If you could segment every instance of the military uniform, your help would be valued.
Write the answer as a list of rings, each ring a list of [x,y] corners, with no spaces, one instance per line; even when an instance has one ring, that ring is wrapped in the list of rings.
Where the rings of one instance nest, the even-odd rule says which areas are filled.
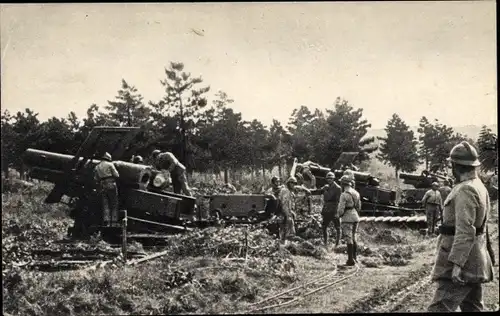
[[[327,244],[328,240],[328,227],[333,221],[336,232],[336,245],[338,245],[340,240],[341,229],[340,220],[337,212],[340,196],[342,192],[342,188],[336,183],[332,181],[332,184],[327,184],[318,190],[314,190],[311,194],[315,195],[319,194],[323,195],[322,222],[322,227],[323,237],[325,245]],[[326,177],[326,179],[335,179],[335,175],[333,173],[329,172]]]
[[[439,191],[434,189],[431,189],[426,192],[422,200],[423,205],[426,211],[426,215],[427,227],[430,233],[434,233],[437,218],[442,216],[440,214],[442,203],[441,195]]]
[[[173,188],[174,192],[179,194],[182,191],[185,195],[192,196],[187,183],[186,171],[186,167],[181,163],[178,160],[172,153],[168,152],[164,152],[159,154],[155,162],[155,167],[159,170],[166,170],[170,172]]]
[[[361,201],[359,193],[353,188],[350,185],[352,181],[348,176],[343,176],[341,179],[341,184],[346,185],[344,191],[340,196],[338,208],[338,214],[341,220],[342,231],[348,248],[348,258],[347,265],[353,265],[356,260],[356,253],[357,249],[356,236],[357,226],[359,222],[359,216],[358,212],[361,208]]]
[[[459,306],[462,312],[479,311],[483,310],[482,289],[482,284],[493,280],[494,275],[491,258],[489,254],[485,227],[490,210],[489,194],[483,183],[477,176],[476,171],[473,167],[471,172],[460,173],[456,172],[459,177],[457,182],[448,196],[444,203],[443,222],[437,242],[436,260],[431,277],[433,281],[437,282],[437,289],[431,304],[428,308],[428,312],[455,312]],[[451,167],[459,170],[456,165],[475,167],[479,166],[478,155],[476,150],[466,142],[462,142],[451,150],[449,158],[455,166]]]
[[[103,219],[105,224],[118,220],[118,192],[116,183],[116,179],[119,178],[119,174],[111,160],[111,157],[108,153],[104,158],[109,160],[103,160],[98,164],[96,166],[94,170],[94,178],[98,184],[99,194],[102,203]]]
[[[295,235],[295,225],[294,221],[295,215],[294,208],[295,210],[295,194],[286,186],[281,189],[279,194],[280,214],[280,239],[284,240]]]
[[[450,194],[451,190],[452,190],[450,186],[446,185],[444,185],[439,189],[439,193],[440,191],[442,201],[444,201],[446,200],[448,195]]]

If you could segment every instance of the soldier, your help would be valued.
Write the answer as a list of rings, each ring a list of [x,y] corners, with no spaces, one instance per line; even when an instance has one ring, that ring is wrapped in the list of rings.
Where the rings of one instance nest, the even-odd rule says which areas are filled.
[[[94,169],[94,178],[98,185],[98,192],[102,202],[102,206],[104,226],[108,226],[114,219],[117,220],[118,204],[118,194],[116,181],[119,177],[119,174],[112,162],[112,158],[110,154],[106,152],[103,156],[101,161],[98,163]]]
[[[359,220],[359,215],[358,213],[361,208],[361,201],[359,193],[352,187],[352,181],[350,177],[343,175],[340,180],[343,192],[340,197],[338,208],[338,216],[340,217],[343,234],[346,241],[347,247],[348,259],[345,265],[350,266],[354,265],[357,260],[356,256],[357,252],[356,233],[357,227]]]
[[[308,162],[301,164],[297,165],[296,177],[301,178],[302,182],[299,184],[303,184],[306,188],[311,189],[315,189],[316,187],[316,179],[311,170],[310,165],[316,165],[313,163],[308,161]]]
[[[443,202],[444,202],[451,191],[450,183],[449,180],[445,179],[443,182],[443,186],[439,189],[441,196]]]
[[[459,305],[462,312],[482,311],[483,307],[482,292],[482,284],[492,281],[494,277],[491,256],[489,252],[486,222],[490,211],[489,195],[484,185],[477,175],[476,167],[480,165],[477,152],[468,142],[462,142],[451,149],[449,160],[451,161],[453,174],[457,182],[444,203],[443,224],[439,230],[440,234],[438,240],[435,264],[431,276],[432,280],[437,282],[437,289],[431,304],[428,308],[428,312],[455,312]]]
[[[342,189],[335,181],[335,174],[332,172],[328,172],[326,176],[327,184],[321,188],[317,190],[311,192],[312,195],[323,194],[322,222],[322,228],[324,243],[326,247],[328,240],[328,227],[331,222],[333,222],[336,233],[335,246],[336,248],[339,244],[341,233],[340,220],[338,216],[337,209]]]
[[[142,156],[138,155],[137,156],[133,156],[132,162],[136,164],[143,164],[144,160],[143,160]]]
[[[154,150],[152,154],[153,162],[155,168],[159,170],[165,170],[169,172],[171,177],[173,186],[174,192],[178,194],[182,192],[188,196],[192,196],[187,183],[186,170],[185,166],[177,160],[177,158],[170,152],[166,152],[162,153],[158,150]]]
[[[422,200],[422,204],[426,211],[426,217],[427,229],[429,234],[434,234],[436,224],[436,220],[440,213],[442,205],[442,200],[440,192],[438,191],[439,185],[437,182],[432,182],[432,189],[428,190],[424,195]]]
[[[286,182],[285,186],[281,188],[279,195],[280,215],[280,229],[279,227],[280,238],[282,242],[286,243],[286,239],[287,239],[295,235],[295,225],[294,221],[296,216],[294,211],[295,209],[295,202],[294,200],[295,196],[294,192],[297,184],[297,180],[293,177],[290,177]]]

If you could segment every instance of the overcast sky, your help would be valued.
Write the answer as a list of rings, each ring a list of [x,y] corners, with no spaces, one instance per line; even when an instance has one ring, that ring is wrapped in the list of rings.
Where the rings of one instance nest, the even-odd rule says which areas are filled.
[[[158,101],[164,94],[160,82],[170,61],[184,62],[187,71],[202,78],[211,88],[209,99],[220,89],[236,101],[232,107],[242,114],[245,120],[256,118],[268,125],[274,118],[286,123],[293,109],[303,105],[323,109],[331,106],[337,96],[345,98],[356,108],[363,108],[365,117],[376,128],[383,128],[392,114],[397,113],[410,125],[417,125],[422,114],[452,126],[497,124],[496,47],[496,5],[494,1],[418,2],[303,3],[141,4],[93,4],[1,5],[1,107],[13,112],[29,107],[40,113],[40,118],[65,117],[72,110],[81,118],[92,103],[103,106],[117,95],[122,78],[136,87],[146,100]]]

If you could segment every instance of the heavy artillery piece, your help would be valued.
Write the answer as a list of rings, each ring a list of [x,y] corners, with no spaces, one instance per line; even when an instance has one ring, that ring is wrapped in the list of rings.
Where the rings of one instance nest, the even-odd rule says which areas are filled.
[[[194,198],[169,192],[163,190],[164,181],[151,166],[135,164],[119,160],[126,156],[127,147],[138,132],[138,128],[130,127],[95,127],[81,146],[75,155],[67,155],[33,149],[26,150],[23,158],[24,162],[30,169],[30,178],[53,182],[55,186],[45,200],[45,203],[64,203],[71,206],[71,215],[75,221],[74,226],[67,231],[71,237],[78,238],[87,237],[95,232],[99,231],[108,236],[116,236],[119,231],[121,215],[116,218],[112,218],[111,227],[102,225],[102,214],[93,177],[93,170],[104,152],[109,152],[114,159],[114,164],[120,174],[117,185],[119,194],[119,210],[127,210],[127,215],[138,220],[129,222],[128,229],[135,233],[143,233],[186,230],[188,228],[180,226],[183,218],[194,215],[196,207]]]
[[[438,174],[433,172],[423,171],[420,175],[416,174],[412,174],[401,172],[399,176],[403,181],[404,184],[412,185],[415,189],[403,189],[400,204],[402,206],[410,208],[421,208],[421,202],[425,194],[432,186],[432,182],[438,182],[446,180],[449,180],[449,178],[443,175]]]
[[[359,215],[366,216],[393,215],[404,216],[413,215],[413,210],[411,209],[399,206],[396,200],[396,191],[380,187],[380,180],[369,173],[351,170],[355,180],[355,188],[360,193],[362,200],[362,209]],[[342,176],[345,170],[352,166],[352,162],[358,153],[356,152],[343,152],[334,165],[336,168],[333,170],[315,163],[309,162],[305,164],[309,168],[316,179],[316,187],[321,188],[326,182],[326,173],[331,172],[335,173],[337,183]],[[295,160],[291,170],[291,175],[295,175],[304,165],[299,163]]]

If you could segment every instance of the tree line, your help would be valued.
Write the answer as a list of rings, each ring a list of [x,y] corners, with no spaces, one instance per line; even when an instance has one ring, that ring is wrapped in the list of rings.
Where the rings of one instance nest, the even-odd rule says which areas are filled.
[[[312,110],[303,105],[293,111],[286,127],[275,119],[270,126],[263,125],[259,120],[245,121],[240,113],[234,111],[231,106],[235,101],[223,91],[218,91],[211,105],[206,99],[211,86],[204,85],[203,79],[186,71],[183,63],[171,62],[165,70],[165,78],[159,82],[164,90],[164,96],[161,100],[145,102],[136,87],[123,80],[115,98],[101,107],[96,104],[90,105],[84,117],[78,118],[73,111],[64,118],[53,117],[41,122],[37,113],[28,108],[23,112],[12,114],[5,110],[1,117],[2,139],[2,164],[4,173],[8,175],[8,167],[23,172],[22,154],[28,147],[73,155],[94,126],[135,126],[141,129],[134,143],[136,154],[146,157],[155,149],[172,151],[186,166],[189,171],[220,173],[224,170],[226,182],[230,170],[247,170],[253,173],[268,170],[275,166],[281,166],[292,157],[297,157],[299,161],[310,160],[331,167],[343,151],[359,151],[356,162],[362,166],[370,160],[371,154],[380,149],[376,157],[398,171],[414,172],[421,162],[428,168],[432,165],[443,165],[452,146],[468,137],[454,132],[452,128],[442,124],[437,119],[432,122],[424,116],[420,119],[418,139],[401,118],[395,113],[389,120],[385,129],[387,136],[379,138],[379,145],[374,137],[366,137],[371,124],[363,116],[363,108],[355,109],[347,100],[337,97],[330,108],[324,112],[316,108]],[[469,139],[479,150],[486,162],[485,168],[490,171],[496,163],[496,135],[484,126],[477,143]]]

